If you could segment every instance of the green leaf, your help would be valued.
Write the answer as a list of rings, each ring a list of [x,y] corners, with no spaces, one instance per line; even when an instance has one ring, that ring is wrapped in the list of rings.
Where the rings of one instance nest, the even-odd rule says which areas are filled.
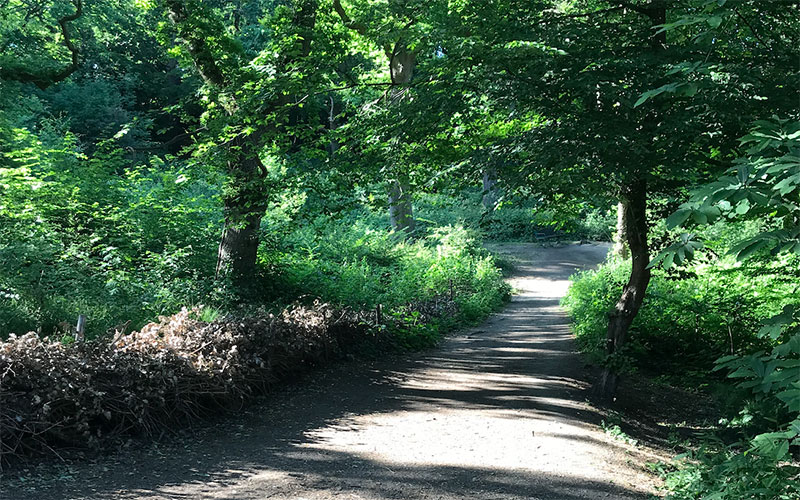
[[[774,432],[761,434],[755,437],[752,442],[753,448],[759,454],[770,458],[774,460],[778,460],[782,459],[788,454],[789,448],[789,441],[785,432]]]
[[[728,375],[729,378],[748,378],[752,377],[753,373],[752,369],[746,366],[742,366]]]
[[[786,342],[775,347],[774,350],[775,354],[782,356],[787,356],[800,355],[800,333],[792,337]]]
[[[739,215],[743,215],[745,214],[749,211],[750,207],[750,203],[748,199],[743,199],[737,204],[735,209],[735,213]]]
[[[634,108],[636,108],[647,101],[653,94],[650,92],[644,92],[634,104]]]
[[[669,216],[666,220],[667,228],[671,229],[675,228],[681,225],[692,215],[692,211],[689,209],[681,208],[676,211]]]
[[[762,240],[758,240],[754,241],[750,240],[743,245],[736,245],[738,246],[733,248],[736,255],[736,259],[741,262],[746,260],[754,254],[765,247],[769,242]],[[740,247],[738,251],[735,248]]]
[[[675,254],[671,252],[666,254],[665,254],[664,258],[663,263],[665,269],[670,269],[674,264]]]
[[[777,393],[776,397],[785,404],[790,411],[795,412],[800,412],[800,389],[791,389]]]
[[[758,336],[763,338],[768,337],[773,340],[777,339],[780,336],[782,329],[780,325],[765,325],[760,328],[758,332]]]

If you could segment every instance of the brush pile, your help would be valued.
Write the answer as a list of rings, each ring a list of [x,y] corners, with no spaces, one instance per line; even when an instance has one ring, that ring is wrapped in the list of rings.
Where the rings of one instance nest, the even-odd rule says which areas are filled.
[[[185,309],[126,336],[69,344],[39,337],[34,333],[11,337],[0,344],[0,465],[21,457],[46,453],[61,449],[94,447],[126,435],[159,435],[168,430],[185,427],[191,422],[221,411],[236,408],[255,395],[264,392],[273,382],[326,360],[368,335],[369,321],[360,313],[339,310],[317,303],[307,307],[295,306],[278,315],[242,318],[229,317],[209,323],[197,320],[197,311]]]

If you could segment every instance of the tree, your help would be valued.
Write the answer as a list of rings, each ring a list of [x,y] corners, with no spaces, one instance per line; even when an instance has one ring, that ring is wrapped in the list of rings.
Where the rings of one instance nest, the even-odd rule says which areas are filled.
[[[369,4],[360,6],[369,17],[378,17],[382,24],[381,32],[376,30],[365,23],[353,20],[345,9],[340,0],[334,0],[334,8],[344,25],[381,46],[386,59],[390,86],[386,100],[389,109],[399,111],[393,113],[396,127],[400,121],[400,111],[409,101],[409,87],[414,77],[417,65],[418,49],[411,48],[418,43],[409,39],[412,35],[410,29],[419,20],[412,4],[391,4],[379,13],[370,10],[375,8]],[[402,160],[390,145],[384,159],[389,164],[387,169],[390,173],[388,193],[388,198],[390,222],[393,230],[409,233],[414,231],[415,223],[413,212],[413,193],[406,165],[402,165]],[[389,142],[396,144],[403,139],[404,131],[398,126]]]
[[[185,58],[191,62],[205,83],[206,101],[205,126],[213,131],[201,151],[208,151],[213,160],[222,163],[229,177],[223,193],[225,224],[219,246],[217,266],[217,277],[230,276],[240,289],[256,272],[260,224],[268,201],[267,170],[261,157],[268,144],[284,153],[292,149],[293,141],[281,135],[290,133],[291,127],[297,124],[297,115],[292,114],[292,90],[297,89],[299,79],[306,77],[304,64],[310,57],[318,6],[316,0],[303,0],[289,10],[277,13],[274,21],[280,29],[272,41],[270,47],[248,53],[243,41],[233,38],[223,20],[223,13],[195,0],[166,0],[166,8],[177,38],[185,52]],[[238,15],[227,17],[236,29],[241,21]],[[307,87],[310,82],[304,81],[302,86]]]
[[[791,81],[774,71],[781,66],[782,55],[772,59],[763,69],[754,71],[741,65],[742,49],[748,50],[748,45],[754,41],[764,49],[766,44],[754,29],[743,11],[748,7],[756,13],[783,17],[782,7],[764,8],[757,4],[751,3],[729,8],[728,19],[738,21],[732,28],[733,33],[724,31],[723,17],[716,15],[725,2],[702,2],[700,14],[688,15],[682,10],[673,13],[677,19],[673,24],[667,24],[667,2],[652,1],[642,6],[622,4],[648,17],[657,33],[652,41],[654,49],[667,48],[667,35],[671,27],[700,22],[712,28],[709,32],[701,29],[693,33],[693,39],[676,37],[674,44],[685,44],[677,56],[684,57],[692,52],[693,43],[705,43],[714,36],[728,38],[717,50],[721,69],[740,72],[742,80],[757,80],[759,92],[770,93],[773,85],[780,88]],[[637,206],[636,197],[626,196],[623,190],[622,204],[626,208],[624,218],[636,217],[624,226],[633,261],[631,278],[610,319],[608,332],[609,354],[613,354],[621,346],[642,301],[649,277],[650,263],[643,260],[649,257],[646,239],[646,215],[643,209],[630,209]],[[702,120],[700,130],[711,136],[720,125],[730,133],[722,133],[721,141],[706,141],[699,159],[719,168],[711,157],[714,146],[719,149],[728,148],[742,124],[741,117],[724,112],[724,104],[714,100],[719,97],[705,92],[695,98],[698,88],[717,90],[712,78],[704,78],[697,82],[668,83],[644,94],[633,106],[637,107],[653,96],[666,92],[690,97],[689,106],[684,107],[672,102],[664,102],[665,115],[678,108],[691,118]],[[729,107],[734,100],[741,104],[736,109],[740,113],[748,109],[754,112],[758,105],[750,98],[747,84],[739,86],[734,85],[725,92]],[[606,367],[599,390],[606,397],[613,396],[616,386],[616,376],[611,368]],[[763,97],[775,110],[785,109],[786,101],[782,98]],[[687,63],[673,56],[672,73],[687,69]],[[706,113],[693,112],[697,103],[702,98],[706,99]],[[713,47],[707,51],[704,63],[693,62],[691,68],[699,68],[708,63]],[[736,34],[749,30],[748,36],[742,40],[737,39]],[[692,184],[700,180],[695,176],[687,176]],[[705,77],[711,76],[711,71],[706,68]],[[689,4],[684,7],[691,12],[693,5]],[[684,73],[694,73],[693,69]]]

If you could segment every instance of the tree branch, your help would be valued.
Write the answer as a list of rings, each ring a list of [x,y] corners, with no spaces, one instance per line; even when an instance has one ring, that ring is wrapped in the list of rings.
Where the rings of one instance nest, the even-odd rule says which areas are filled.
[[[341,0],[334,0],[333,5],[334,9],[338,15],[342,20],[344,25],[348,28],[357,32],[362,35],[365,35],[367,31],[367,26],[361,23],[354,21],[348,16],[341,3]]]
[[[329,88],[305,95],[294,103],[287,103],[287,106],[295,106],[307,100],[308,98],[327,93],[336,91],[340,91],[360,87],[389,87],[398,86],[397,84],[390,82],[359,82],[336,87]]]
[[[0,68],[0,79],[19,81],[23,83],[33,83],[40,89],[44,90],[52,85],[65,79],[77,70],[80,65],[79,56],[79,49],[74,45],[69,28],[69,24],[83,15],[82,4],[82,0],[71,0],[76,10],[71,14],[65,15],[57,20],[63,39],[63,44],[70,53],[70,64],[59,71],[53,71],[33,72],[18,68]]]
[[[623,5],[618,5],[618,6],[601,9],[590,12],[571,14],[563,15],[545,19],[542,20],[542,23],[546,23],[555,22],[567,19],[574,19],[578,18],[591,17],[596,15],[600,15],[625,9],[627,7]]]
[[[755,38],[766,48],[769,49],[770,45],[765,42],[760,36],[749,21],[741,13],[738,8],[733,9],[733,11],[746,25]]]
[[[182,0],[167,0],[166,3],[169,19],[177,29],[179,35],[186,43],[187,49],[200,75],[206,83],[218,86],[223,86],[226,82],[225,77],[206,42],[205,34],[192,29],[187,28],[185,25],[189,17],[186,6]]]
[[[633,4],[627,1],[619,0],[612,2],[619,4],[622,8],[626,8],[649,17],[652,10],[657,7],[649,6],[645,7],[645,6]]]

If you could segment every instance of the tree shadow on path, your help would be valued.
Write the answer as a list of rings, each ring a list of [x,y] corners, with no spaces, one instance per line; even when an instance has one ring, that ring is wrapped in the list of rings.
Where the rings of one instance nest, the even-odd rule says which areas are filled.
[[[223,418],[183,439],[126,450],[89,463],[73,464],[27,482],[11,481],[0,488],[2,500],[132,498],[167,499],[362,498],[366,499],[423,498],[537,499],[555,500],[643,498],[644,487],[633,483],[636,475],[608,476],[631,453],[593,428],[602,415],[584,402],[588,395],[587,370],[575,352],[566,317],[558,309],[558,293],[548,297],[546,286],[543,292],[525,292],[485,324],[447,339],[439,348],[409,358],[346,363],[302,377],[236,417]],[[551,258],[537,275],[537,263],[525,261],[522,272],[544,281],[563,280],[578,267],[599,263],[599,249],[578,253],[578,262],[561,260],[561,249],[546,249]]]

